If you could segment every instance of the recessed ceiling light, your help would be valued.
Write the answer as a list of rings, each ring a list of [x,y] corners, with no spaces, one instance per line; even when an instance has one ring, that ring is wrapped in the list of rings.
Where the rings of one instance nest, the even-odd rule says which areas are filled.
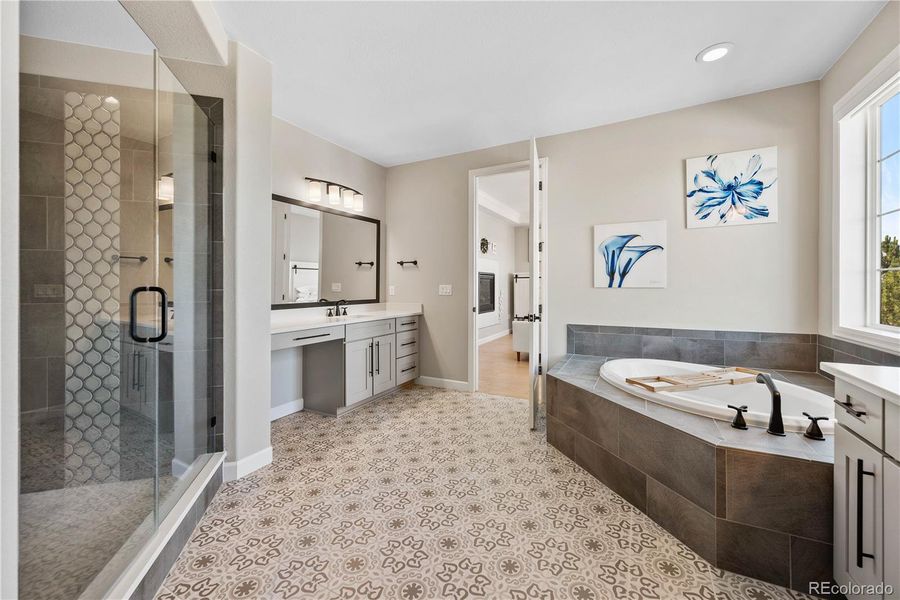
[[[707,47],[700,51],[694,59],[698,62],[712,62],[720,59],[727,55],[734,45],[729,42],[721,42]]]

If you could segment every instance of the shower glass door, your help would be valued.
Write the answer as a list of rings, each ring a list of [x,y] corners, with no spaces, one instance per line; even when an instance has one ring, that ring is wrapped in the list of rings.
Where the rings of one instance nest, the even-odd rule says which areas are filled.
[[[102,598],[153,534],[209,455],[209,328],[208,123],[189,95],[155,53],[155,48],[118,2],[49,2],[22,3],[20,98],[20,359],[20,548],[19,595],[23,598]]]

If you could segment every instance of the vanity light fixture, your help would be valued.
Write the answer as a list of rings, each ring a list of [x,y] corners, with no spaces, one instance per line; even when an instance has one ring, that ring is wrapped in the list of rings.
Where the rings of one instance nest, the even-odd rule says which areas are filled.
[[[323,185],[322,182],[313,180],[307,180],[307,199],[309,202],[316,203],[320,202],[322,198]]]
[[[734,44],[729,42],[722,42],[707,47],[700,51],[695,57],[695,61],[699,63],[707,63],[716,61],[726,56],[734,46]]]
[[[349,210],[354,208],[354,190],[348,189],[346,188],[341,191],[342,196],[343,206],[344,208]]]
[[[322,199],[325,190],[328,202],[331,206],[338,207],[348,211],[364,212],[364,195],[360,192],[347,186],[325,180],[307,177],[307,195],[308,201],[313,203],[318,202]]]

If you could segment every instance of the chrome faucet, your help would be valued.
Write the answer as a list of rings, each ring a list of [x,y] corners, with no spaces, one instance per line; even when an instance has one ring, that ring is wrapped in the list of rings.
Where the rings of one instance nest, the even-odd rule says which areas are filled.
[[[766,373],[759,373],[756,378],[756,382],[765,384],[771,393],[771,410],[767,433],[774,435],[781,436],[785,436],[781,408],[781,395],[770,375]]]

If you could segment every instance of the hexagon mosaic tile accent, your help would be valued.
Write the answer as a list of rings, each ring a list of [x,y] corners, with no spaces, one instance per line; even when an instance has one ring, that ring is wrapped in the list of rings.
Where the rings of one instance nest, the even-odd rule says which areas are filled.
[[[119,253],[120,117],[119,103],[115,98],[69,91],[65,95],[65,237],[66,367],[64,452],[66,486],[73,486],[119,480],[119,440],[120,330],[115,318],[119,311],[119,266],[113,257]]]
[[[544,433],[528,431],[528,402],[518,399],[413,386],[338,418],[302,412],[277,420],[272,427],[273,463],[252,474],[222,486],[157,594],[157,600],[228,599],[429,600],[433,599],[576,600],[644,599],[651,600],[794,600],[808,596],[714,567],[546,442]]]

